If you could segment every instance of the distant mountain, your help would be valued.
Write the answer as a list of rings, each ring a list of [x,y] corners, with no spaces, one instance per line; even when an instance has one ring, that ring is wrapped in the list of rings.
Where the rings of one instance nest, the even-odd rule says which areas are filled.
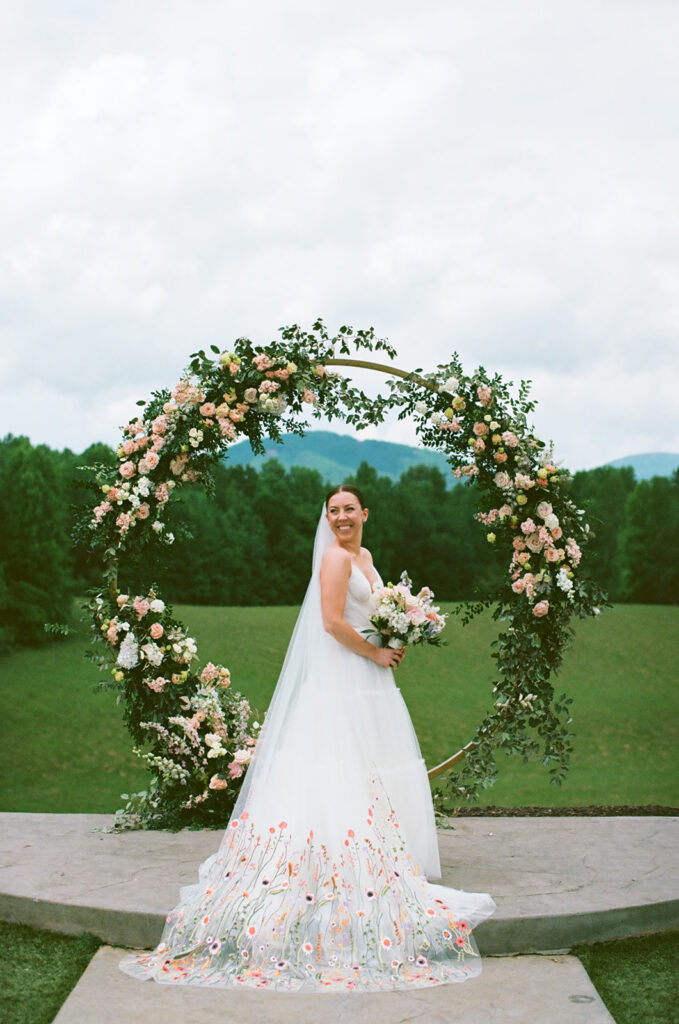
[[[291,434],[284,434],[282,445],[265,438],[265,455],[254,456],[248,441],[239,442],[228,450],[227,465],[252,465],[258,469],[267,458],[277,458],[286,469],[292,466],[301,466],[317,470],[326,481],[340,482],[357,470],[361,462],[366,462],[375,468],[378,473],[396,480],[409,468],[422,465],[437,466],[445,476],[450,477],[450,467],[442,453],[395,443],[373,440],[358,440],[350,436],[327,431],[310,431],[304,438]]]
[[[248,441],[241,441],[229,449],[227,461],[228,465],[253,465],[257,470],[267,458],[277,458],[283,467],[300,466],[317,470],[326,481],[340,482],[355,472],[363,460],[374,467],[378,473],[396,480],[409,468],[420,465],[437,466],[451,484],[455,482],[443,453],[402,444],[375,440],[359,440],[353,437],[320,430],[310,432],[303,438],[293,434],[284,434],[282,445],[265,438],[265,455],[254,456]],[[658,452],[634,455],[614,460],[605,464],[614,467],[632,466],[637,480],[644,480],[654,476],[670,476],[679,465],[679,454]]]
[[[655,476],[671,476],[679,465],[679,454],[659,452],[626,456],[605,464],[615,468],[632,467],[637,481],[645,480]]]

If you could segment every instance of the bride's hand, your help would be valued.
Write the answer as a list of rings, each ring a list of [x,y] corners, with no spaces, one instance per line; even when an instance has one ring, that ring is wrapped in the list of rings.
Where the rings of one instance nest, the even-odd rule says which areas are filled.
[[[375,648],[375,653],[372,659],[379,665],[388,668],[397,668],[405,654],[405,648],[397,649],[387,647],[385,648]]]

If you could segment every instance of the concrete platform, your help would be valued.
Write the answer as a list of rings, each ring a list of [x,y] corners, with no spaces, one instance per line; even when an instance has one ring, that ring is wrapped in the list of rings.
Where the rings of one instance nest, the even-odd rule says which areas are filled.
[[[142,982],[123,974],[117,966],[124,950],[102,946],[55,1019],[54,1024],[208,1024],[227,1021],[231,1024],[314,1024],[332,1019],[333,1024],[401,1024],[418,1021],[422,1024],[614,1024],[612,1019],[579,961],[571,956],[499,958],[486,959],[481,977],[463,984],[440,985],[429,989],[366,994],[296,994],[159,985],[153,982]]]
[[[444,883],[467,890],[490,892],[498,905],[496,915],[475,930],[480,951],[486,955],[563,951],[575,944],[679,927],[679,818],[660,817],[506,818],[474,817],[456,819],[454,829],[439,832]],[[102,831],[113,821],[109,815],[0,814],[0,918],[69,933],[91,932],[112,945],[152,949],[160,938],[166,912],[177,903],[179,886],[196,882],[198,865],[219,846],[221,832],[134,832],[112,834]]]

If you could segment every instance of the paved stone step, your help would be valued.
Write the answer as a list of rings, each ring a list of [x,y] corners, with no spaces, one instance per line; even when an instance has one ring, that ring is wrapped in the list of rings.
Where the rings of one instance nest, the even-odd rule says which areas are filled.
[[[470,891],[490,892],[498,905],[497,914],[474,930],[481,953],[494,955],[565,950],[575,944],[679,927],[679,818],[659,817],[507,818],[459,817],[453,829],[438,832],[444,883]],[[167,911],[177,903],[180,886],[196,882],[198,865],[218,848],[222,832],[151,832],[105,833],[112,819],[109,815],[0,814],[0,918],[71,933],[90,931],[110,944],[151,949],[158,943]]]
[[[202,989],[189,986],[171,986],[139,981],[120,972],[118,964],[125,950],[102,946],[55,1019],[54,1024],[218,1024],[325,1024],[404,1024],[418,1021],[422,1024],[613,1024],[613,1020],[579,961],[570,955],[486,958],[481,976],[463,984],[440,985],[429,989],[363,994],[308,994],[278,993],[236,989]]]

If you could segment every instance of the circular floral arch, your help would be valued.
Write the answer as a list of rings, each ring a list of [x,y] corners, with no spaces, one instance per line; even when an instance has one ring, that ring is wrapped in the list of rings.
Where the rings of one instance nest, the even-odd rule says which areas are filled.
[[[99,650],[93,656],[121,693],[127,725],[152,773],[148,790],[131,796],[118,818],[120,826],[175,826],[192,822],[225,822],[233,805],[259,729],[247,700],[233,689],[228,668],[208,662],[201,669],[196,644],[150,580],[138,595],[119,591],[118,562],[122,553],[158,553],[174,539],[166,524],[166,508],[181,487],[198,480],[209,485],[211,467],[236,440],[247,438],[255,452],[262,452],[264,436],[279,440],[283,432],[305,433],[304,409],[315,416],[340,417],[358,429],[381,422],[390,410],[412,417],[422,444],[445,452],[455,476],[476,484],[481,511],[476,515],[489,541],[505,552],[507,571],[500,589],[476,603],[460,607],[465,623],[483,608],[494,604],[494,617],[506,624],[493,646],[497,673],[493,688],[493,705],[467,744],[428,773],[447,776],[443,801],[470,800],[495,780],[497,750],[541,758],[556,783],[566,775],[570,751],[568,697],[556,694],[550,680],[572,635],[570,617],[597,614],[605,596],[581,572],[579,560],[589,529],[568,496],[568,471],[556,464],[548,447],[536,437],[527,419],[534,407],[525,380],[514,395],[509,384],[480,368],[466,375],[456,354],[431,372],[400,370],[391,365],[355,358],[356,353],[380,351],[393,360],[395,350],[370,331],[343,327],[332,339],[319,319],[308,332],[295,325],[281,330],[281,339],[259,348],[241,337],[230,351],[195,352],[185,374],[172,391],[157,391],[123,430],[116,476],[106,467],[94,467],[101,499],[82,523],[91,546],[101,554],[106,585],[90,602]],[[358,366],[391,374],[387,394],[371,400],[334,368]]]

